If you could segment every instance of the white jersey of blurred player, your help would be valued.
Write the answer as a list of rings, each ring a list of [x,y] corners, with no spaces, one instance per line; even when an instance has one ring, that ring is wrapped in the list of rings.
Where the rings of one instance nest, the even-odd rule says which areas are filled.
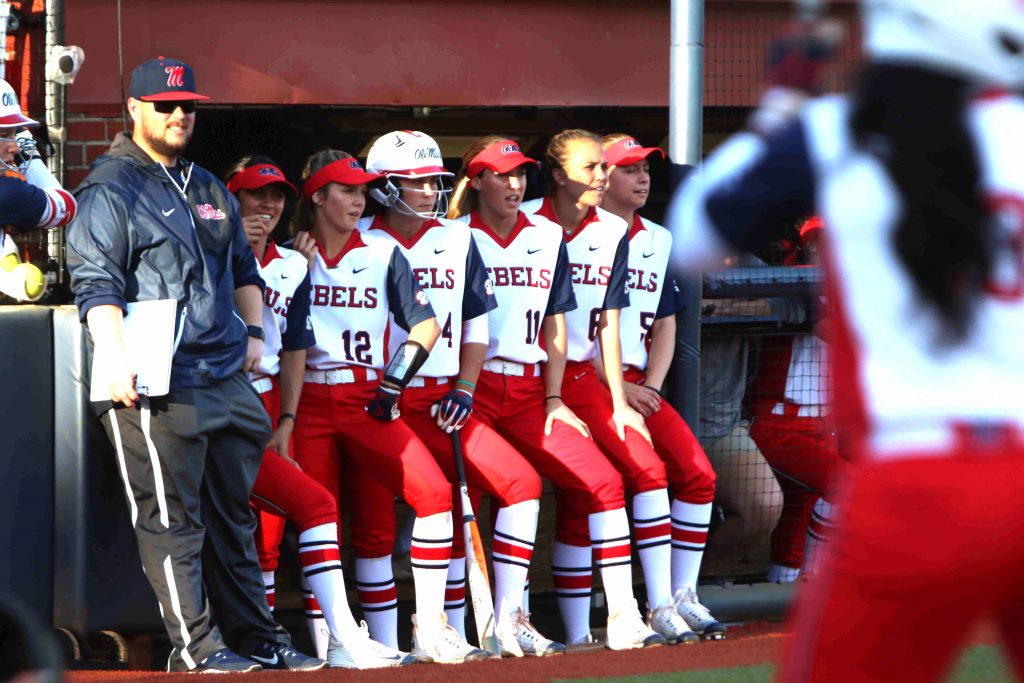
[[[506,241],[486,227],[474,226],[473,234],[493,285],[498,307],[487,315],[490,340],[486,359],[501,358],[527,364],[547,361],[547,354],[539,343],[541,325],[545,316],[560,311],[550,311],[555,274],[568,269],[568,254],[559,226],[540,216],[528,216],[520,212],[519,221]],[[455,219],[469,225],[472,213]],[[565,297],[560,291],[555,301],[558,306]],[[515,306],[502,304],[515,298]]]
[[[390,239],[357,233],[352,236],[344,249],[330,262],[326,261],[321,250],[316,254],[310,272],[311,282],[311,313],[314,329],[323,331],[317,335],[317,345],[307,351],[306,367],[312,370],[327,370],[353,364],[381,370],[387,363],[389,323],[393,315],[412,310],[417,305],[427,305],[427,296],[419,291],[415,302],[407,301],[412,283],[402,283],[392,290],[393,274],[411,273],[400,251]],[[364,244],[366,248],[354,248]]]
[[[300,253],[268,241],[264,258],[265,264],[257,263],[258,270],[265,283],[263,325],[265,336],[263,356],[257,371],[252,374],[273,377],[280,373],[280,354],[282,350],[305,349],[306,345],[301,343],[305,331],[313,329],[309,306],[311,287],[306,257]],[[287,343],[286,336],[295,337],[300,343],[297,347]]]
[[[663,315],[669,315],[679,309],[677,302],[680,295],[678,287],[667,271],[672,242],[671,233],[661,225],[635,214],[634,222],[629,231],[629,251],[628,264],[630,305],[620,313],[620,323],[623,364],[645,371],[648,363],[649,333],[654,320],[661,317],[667,306],[673,307]]]
[[[936,341],[945,331],[938,313],[916,300],[916,289],[897,253],[892,239],[900,207],[887,172],[878,161],[854,147],[849,126],[849,103],[838,95],[806,106],[799,121],[768,142],[753,133],[738,134],[709,158],[701,180],[688,184],[680,200],[671,207],[670,221],[675,227],[674,262],[688,267],[711,262],[779,221],[778,211],[753,202],[745,212],[736,197],[762,182],[772,184],[784,198],[772,206],[809,214],[817,197],[819,213],[830,230],[824,239],[832,289],[830,295],[837,306],[834,374],[836,410],[858,436],[867,436],[868,453],[882,460],[925,450],[948,451],[956,440],[956,425],[967,421],[1011,423],[1024,432],[1024,401],[1010,400],[1024,384],[1024,358],[1019,344],[1024,335],[1024,276],[1020,247],[1024,226],[1024,178],[1019,171],[1024,152],[1024,136],[997,136],[1010,120],[1024,122],[1024,102],[1009,96],[978,99],[968,110],[968,129],[979,156],[982,190],[994,207],[1003,248],[993,254],[992,279],[976,303],[976,322],[965,341],[950,352],[936,352]]]
[[[624,309],[629,305],[628,276],[627,264],[629,243],[626,224],[623,220],[599,208],[594,208],[586,217],[575,232],[566,239],[577,308],[565,314],[568,336],[567,359],[571,361],[591,361],[599,355],[597,335],[600,312],[610,309]],[[522,203],[521,210],[529,216],[540,216],[558,224],[550,202],[546,197]]]
[[[441,334],[428,359],[417,374],[429,377],[451,377],[459,374],[460,350],[463,341],[463,312],[467,283],[478,282],[483,277],[484,267],[468,227],[461,223],[444,219],[428,219],[422,229],[410,241],[388,227],[379,216],[361,218],[357,228],[364,234],[391,242],[398,247],[410,262],[418,265],[412,269],[419,285],[426,294],[441,327]],[[396,325],[391,325],[389,335],[389,352],[393,352],[407,337],[407,333]],[[481,305],[479,315],[486,315],[486,309]],[[490,282],[483,285],[491,293]]]

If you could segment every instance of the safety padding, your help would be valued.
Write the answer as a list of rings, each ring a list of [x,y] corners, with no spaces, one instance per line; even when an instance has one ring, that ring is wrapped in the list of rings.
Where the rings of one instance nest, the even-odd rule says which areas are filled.
[[[4,556],[0,563],[0,591],[16,595],[39,620],[48,624],[52,607],[53,527],[53,427],[51,310],[46,306],[0,306],[0,346],[3,350],[0,396],[0,546]]]
[[[66,306],[53,309],[54,379],[54,419],[57,426],[54,479],[56,499],[54,533],[53,624],[81,634],[105,629],[125,633],[148,631],[163,632],[163,626],[156,599],[144,575],[130,521],[125,489],[118,472],[116,455],[88,399],[89,365],[84,331],[74,307]]]

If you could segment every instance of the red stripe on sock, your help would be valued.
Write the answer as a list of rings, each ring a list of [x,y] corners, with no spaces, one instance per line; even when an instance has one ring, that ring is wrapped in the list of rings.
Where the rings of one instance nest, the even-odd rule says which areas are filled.
[[[593,584],[593,579],[592,575],[567,576],[557,574],[553,576],[553,583],[556,589],[591,589]]]
[[[359,599],[361,603],[371,605],[392,602],[397,600],[397,589],[393,586],[382,590],[368,590],[358,589]]]
[[[593,547],[594,561],[598,563],[607,560],[612,560],[626,558],[630,557],[630,546],[628,544],[600,547]]]
[[[705,545],[707,540],[707,531],[695,531],[684,529],[672,528],[672,540],[695,545]]]
[[[424,547],[413,544],[410,553],[412,560],[450,560],[451,554],[451,546],[429,547]]]
[[[517,558],[529,562],[532,557],[533,548],[526,548],[496,539],[494,539],[492,545],[493,552]]]
[[[304,596],[303,602],[304,610],[307,612],[317,612],[321,611],[320,607],[315,597],[311,596]]]
[[[634,535],[635,541],[639,543],[643,541],[662,537],[667,538],[671,532],[671,524],[666,522],[666,523],[643,527],[637,526],[634,527]]]
[[[300,562],[303,567],[330,561],[336,561],[340,562],[340,552],[338,546],[329,548],[301,551],[300,554]]]
[[[465,600],[466,592],[464,583],[461,587],[453,588],[447,588],[445,592],[445,603],[456,602],[461,602]]]

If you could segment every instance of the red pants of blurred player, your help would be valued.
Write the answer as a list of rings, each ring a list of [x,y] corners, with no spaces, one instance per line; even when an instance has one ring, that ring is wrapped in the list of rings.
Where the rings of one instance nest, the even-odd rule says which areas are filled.
[[[530,464],[504,439],[473,414],[461,430],[466,477],[478,500],[480,492],[489,494],[503,507],[539,498],[541,493],[540,477]],[[373,478],[372,473],[363,468],[357,468],[352,479],[352,543],[358,557],[373,558],[391,554],[396,532],[395,510],[391,491]],[[437,426],[436,419],[430,415],[430,408],[453,388],[451,381],[431,386],[406,388],[401,399],[401,418],[430,450],[449,482],[458,482],[451,437]],[[453,539],[453,557],[462,557],[464,543],[458,516]],[[453,494],[453,507],[457,515],[461,514],[461,505],[456,489]],[[480,509],[477,499],[475,509]]]
[[[772,468],[779,474],[778,478],[784,497],[784,505],[781,517],[772,534],[771,549],[771,561],[775,564],[799,569],[803,562],[807,530],[815,503],[821,497],[832,490],[834,484],[845,477],[846,461],[840,454],[835,433],[823,418],[776,415],[769,413],[756,416],[751,423],[750,435]]]
[[[415,511],[419,518],[451,511],[451,487],[434,458],[410,427],[401,419],[385,422],[370,417],[364,408],[373,396],[378,382],[372,380],[330,385],[307,382],[304,386],[297,413],[298,417],[293,434],[297,459],[305,472],[320,482],[337,498],[340,486],[342,454],[357,468],[367,473],[390,493],[402,497]]]
[[[1019,483],[1024,473],[1024,442],[989,437],[963,440],[947,453],[907,453],[898,459],[861,461],[850,472],[851,481],[840,484],[840,515],[821,571],[799,594],[795,614],[795,631],[787,644],[779,681],[932,681],[940,678],[949,668],[956,653],[973,632],[972,625],[985,615],[993,615],[1018,677],[1024,674],[1024,544],[1017,542],[1024,534],[1024,502]]]
[[[540,474],[550,480],[560,495],[570,495],[581,501],[579,512],[583,531],[582,538],[572,540],[562,537],[560,531],[555,531],[558,541],[590,547],[591,541],[587,527],[589,514],[619,509],[625,506],[622,478],[594,442],[581,434],[573,427],[559,421],[554,422],[551,434],[544,435],[546,417],[544,384],[540,376],[525,376],[505,375],[485,370],[481,372],[475,397],[475,415],[500,434],[533,465]]]
[[[563,400],[589,427],[594,439],[621,475],[627,492],[632,495],[672,487],[674,498],[688,503],[705,504],[714,500],[715,474],[707,458],[692,432],[676,411],[662,399],[662,409],[644,419],[655,443],[654,448],[637,432],[627,428],[625,442],[619,438],[612,416],[613,411],[610,391],[600,380],[591,363],[567,363],[562,389]],[[572,495],[564,495],[561,500],[557,526],[574,545],[583,545],[587,537],[586,518],[581,519],[578,511],[583,501]],[[626,381],[642,382],[642,373],[632,369],[625,376]]]
[[[265,572],[275,571],[278,565],[280,543],[283,533],[286,519],[292,519],[300,533],[310,528],[328,523],[337,523],[338,515],[336,500],[323,486],[275,452],[267,449],[251,494],[250,503],[259,511],[257,532],[255,538],[261,568]],[[274,376],[271,389],[261,394],[261,400],[271,419],[272,425],[277,425],[280,408],[280,388],[278,378]],[[294,442],[287,455],[294,459]]]

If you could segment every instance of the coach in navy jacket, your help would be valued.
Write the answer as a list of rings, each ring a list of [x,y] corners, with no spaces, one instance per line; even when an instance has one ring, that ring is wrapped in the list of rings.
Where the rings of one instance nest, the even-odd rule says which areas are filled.
[[[94,381],[100,376],[113,401],[96,405],[105,429],[116,450],[142,562],[160,605],[172,648],[168,671],[245,672],[261,668],[320,668],[326,663],[298,653],[269,613],[253,540],[255,521],[247,501],[271,432],[268,418],[246,375],[262,358],[263,283],[241,225],[237,201],[214,175],[180,158],[194,128],[197,95],[192,69],[185,63],[160,57],[134,69],[127,107],[135,125],[131,136],[120,134],[106,154],[97,160],[78,192],[79,214],[68,230],[68,263],[76,302],[94,343]],[[123,316],[130,302],[172,298],[177,302],[180,343],[174,355],[170,394],[153,398],[137,393],[123,334]]]

